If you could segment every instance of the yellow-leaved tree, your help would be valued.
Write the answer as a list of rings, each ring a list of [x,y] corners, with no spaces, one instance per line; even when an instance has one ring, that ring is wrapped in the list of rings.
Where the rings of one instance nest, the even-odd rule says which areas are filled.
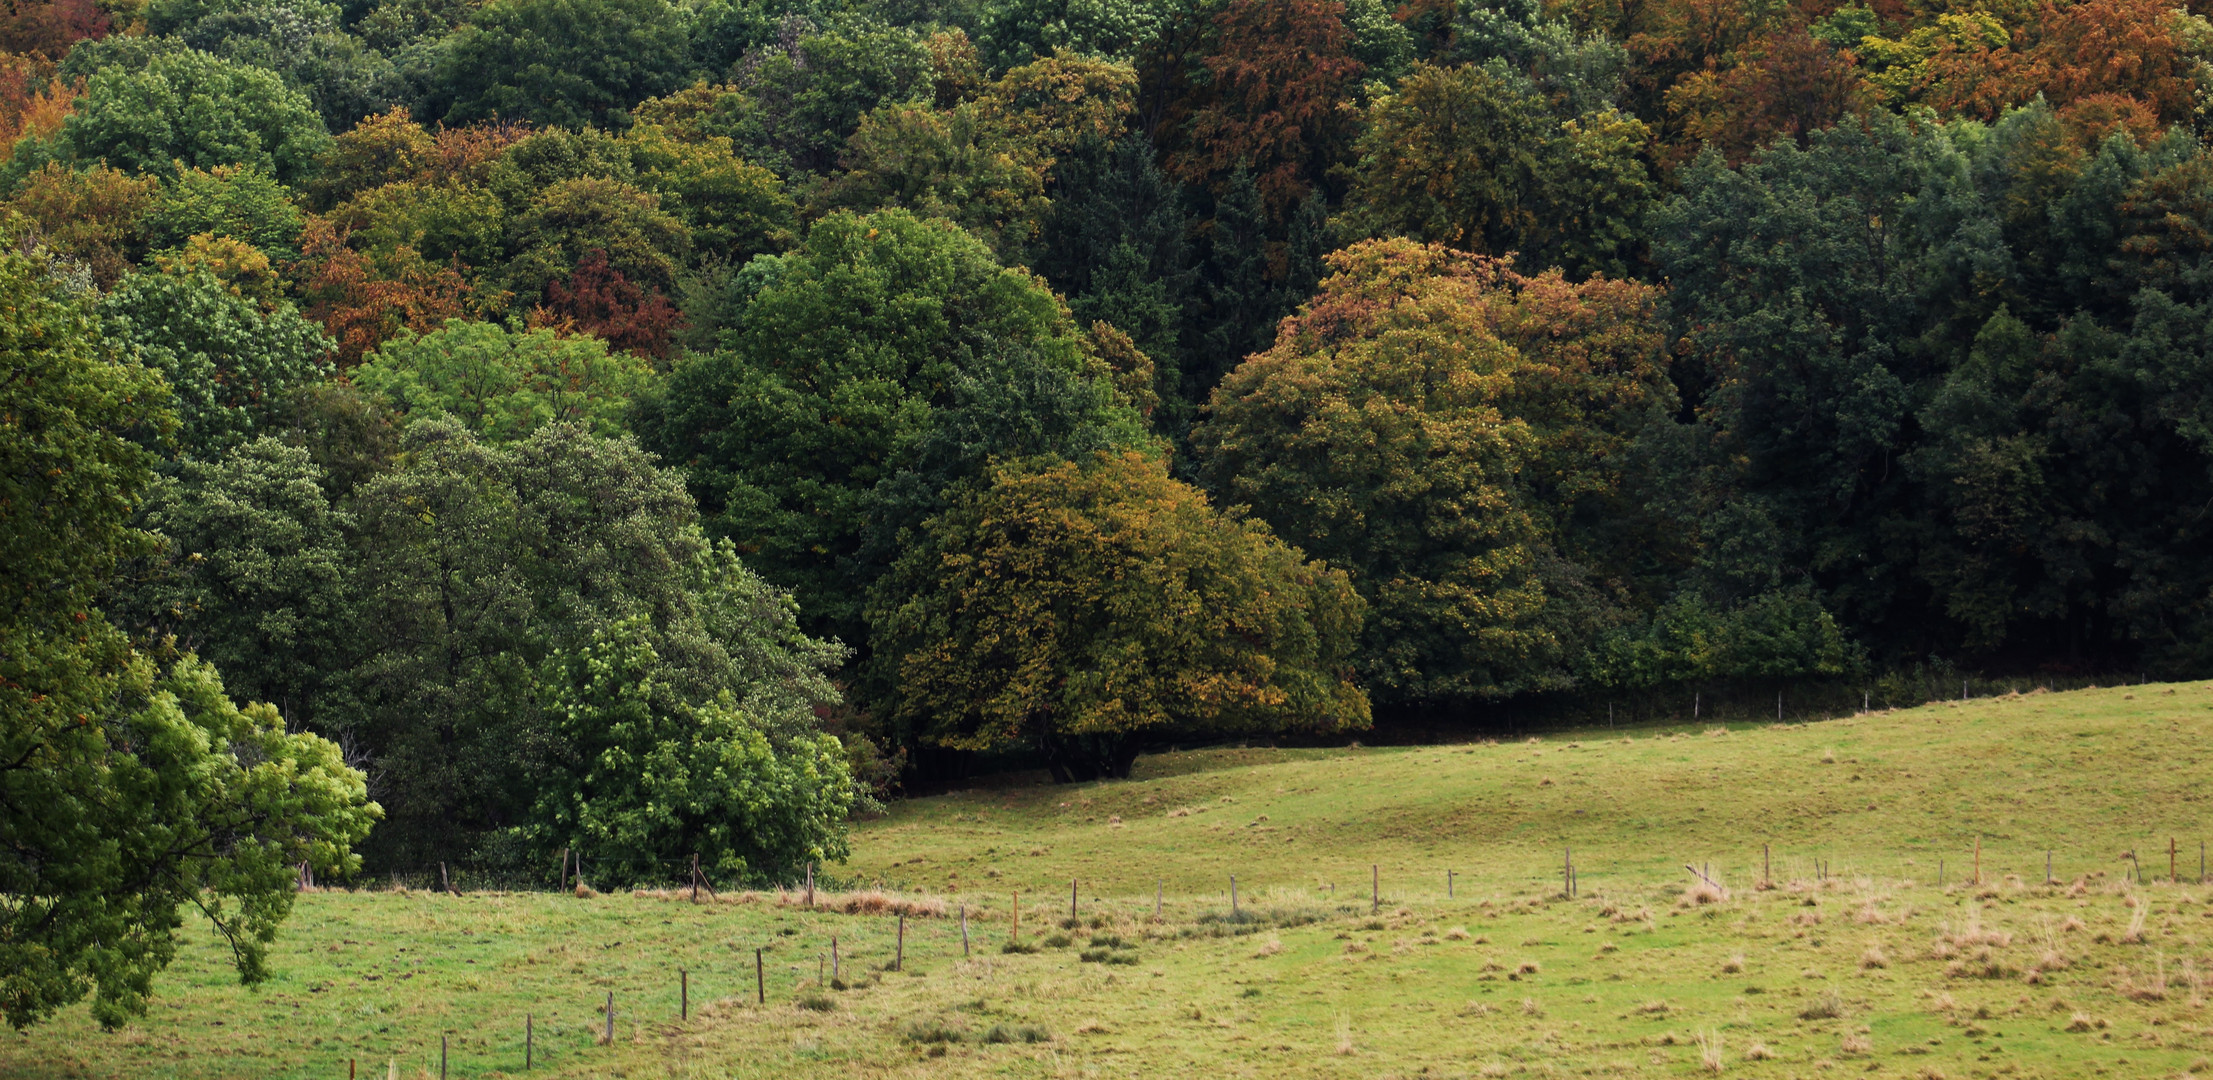
[[[931,522],[878,590],[874,664],[894,690],[894,720],[921,743],[972,751],[1034,750],[1061,781],[1125,775],[1146,741],[1213,734],[1358,729],[1369,724],[1369,701],[1353,680],[1353,654],[1365,607],[1344,573],[1309,560],[1258,522],[1214,509],[1198,490],[1173,479],[1155,455],[1102,452],[1085,462],[1005,463]]]

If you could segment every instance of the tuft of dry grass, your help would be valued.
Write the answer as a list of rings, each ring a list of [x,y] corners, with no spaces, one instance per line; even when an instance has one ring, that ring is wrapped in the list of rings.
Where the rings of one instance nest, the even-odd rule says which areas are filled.
[[[1709,1073],[1718,1074],[1723,1071],[1724,1063],[1722,1052],[1722,1042],[1717,1032],[1708,1031],[1694,1035],[1696,1043],[1699,1048],[1701,1067]]]
[[[1802,1007],[1797,1014],[1800,1019],[1809,1021],[1839,1019],[1844,1015],[1844,1004],[1840,995],[1834,989],[1822,993]]]
[[[1337,1040],[1335,1050],[1338,1055],[1349,1056],[1355,1053],[1356,1048],[1353,1040],[1348,1018],[1341,1015],[1337,1018],[1336,1025]]]
[[[1863,953],[1860,960],[1860,967],[1864,970],[1876,970],[1888,968],[1889,963],[1887,957],[1879,944],[1871,944]]]
[[[1678,901],[1677,907],[1688,908],[1726,902],[1729,898],[1729,891],[1703,880],[1697,880],[1686,887]]]
[[[1864,1055],[1872,1052],[1873,1046],[1871,1039],[1863,1033],[1852,1033],[1844,1036],[1840,1043],[1840,1051],[1847,1055]]]
[[[2080,1011],[2075,1011],[2071,1015],[2065,1030],[2072,1033],[2084,1033],[2092,1030],[2097,1026],[2095,1020],[2090,1014]]]
[[[1464,927],[1458,927],[1456,926],[1446,931],[1444,935],[1448,940],[1461,941],[1468,940],[1471,936],[1469,931]]]
[[[1279,937],[1271,936],[1257,948],[1252,955],[1254,959],[1259,959],[1277,955],[1284,951],[1285,946]]]
[[[1775,1054],[1764,1042],[1754,1041],[1746,1049],[1744,1055],[1747,1060],[1762,1061],[1774,1059]]]
[[[1725,960],[1721,967],[1722,972],[1726,974],[1737,974],[1746,971],[1746,959],[1743,953],[1736,953]]]
[[[1515,970],[1515,974],[1522,975],[1531,975],[1539,973],[1541,965],[1533,960],[1525,960],[1520,963]]]

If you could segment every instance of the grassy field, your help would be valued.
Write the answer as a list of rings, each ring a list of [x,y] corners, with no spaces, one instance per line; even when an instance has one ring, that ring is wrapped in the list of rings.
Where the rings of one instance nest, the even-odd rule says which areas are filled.
[[[1788,727],[1583,732],[1533,743],[1397,749],[1223,750],[1145,758],[1134,781],[1073,787],[1018,785],[908,801],[858,830],[850,876],[943,901],[942,913],[905,921],[904,971],[885,971],[899,947],[896,917],[803,909],[770,894],[694,905],[679,897],[328,892],[304,896],[273,957],[280,975],[257,992],[236,988],[209,933],[197,929],[142,1024],[101,1035],[80,1009],[28,1033],[0,1036],[0,1075],[33,1077],[311,1077],[436,1075],[441,1034],[451,1077],[520,1074],[525,1015],[533,1018],[538,1074],[575,1077],[1466,1076],[2047,1077],[2212,1075],[2213,890],[2197,884],[2213,685],[2191,684],[1989,699]],[[1025,953],[1003,953],[1018,891]],[[1565,850],[1574,851],[1579,897],[1559,897]],[[817,982],[835,936],[843,988]],[[690,1017],[679,1019],[679,970],[690,972]],[[614,1041],[600,1046],[608,993],[616,1005]],[[966,908],[973,954],[963,958],[959,912]],[[754,1002],[756,947],[768,1001]]]

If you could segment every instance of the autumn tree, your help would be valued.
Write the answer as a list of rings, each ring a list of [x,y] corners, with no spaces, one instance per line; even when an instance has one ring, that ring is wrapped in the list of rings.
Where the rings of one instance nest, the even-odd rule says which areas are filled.
[[[1213,41],[1201,62],[1206,76],[1179,110],[1184,114],[1154,135],[1164,154],[1166,170],[1186,182],[1218,186],[1232,171],[1250,171],[1273,218],[1285,218],[1347,153],[1354,130],[1341,108],[1364,66],[1351,55],[1352,39],[1343,22],[1344,5],[1333,0],[1233,0],[1213,18]]]
[[[966,750],[1026,749],[1040,754],[1060,781],[1124,776],[1146,742],[1178,736],[1360,729],[1369,722],[1368,701],[1351,676],[1363,605],[1343,573],[1309,561],[1257,522],[1220,513],[1195,489],[1171,479],[1160,459],[1128,451],[1079,462],[1009,463],[931,522],[879,591],[875,654],[896,689],[896,719],[926,743]]]
[[[1375,693],[1397,702],[1497,697],[1564,683],[1590,614],[1571,611],[1585,573],[1612,573],[1651,554],[1651,529],[1621,497],[1624,452],[1652,405],[1667,401],[1648,286],[1598,279],[1572,286],[1556,274],[1523,278],[1498,261],[1398,239],[1366,242],[1330,256],[1332,273],[1313,302],[1288,321],[1273,348],[1244,362],[1214,391],[1208,419],[1193,433],[1205,481],[1226,500],[1255,507],[1289,542],[1346,570],[1371,609],[1361,656],[1362,675]]]

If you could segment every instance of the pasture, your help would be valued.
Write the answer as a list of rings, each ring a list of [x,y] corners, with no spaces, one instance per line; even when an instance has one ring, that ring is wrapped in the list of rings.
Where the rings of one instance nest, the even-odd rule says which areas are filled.
[[[1146,757],[1132,781],[1064,787],[1012,784],[906,801],[857,829],[849,875],[888,894],[744,894],[691,903],[686,893],[596,895],[329,891],[303,895],[272,956],[277,977],[254,991],[237,988],[219,943],[195,923],[143,1022],[103,1035],[79,1007],[49,1025],[0,1037],[0,1075],[18,1077],[437,1077],[442,1036],[449,1077],[521,1076],[527,1016],[534,1074],[558,1077],[1454,1076],[2053,1077],[2203,1075],[2213,1050],[2213,890],[2198,883],[2213,685],[2187,684],[1990,698],[1806,724],[1582,731],[1531,742],[1406,748],[1224,749]],[[910,901],[903,926],[885,899]]]

